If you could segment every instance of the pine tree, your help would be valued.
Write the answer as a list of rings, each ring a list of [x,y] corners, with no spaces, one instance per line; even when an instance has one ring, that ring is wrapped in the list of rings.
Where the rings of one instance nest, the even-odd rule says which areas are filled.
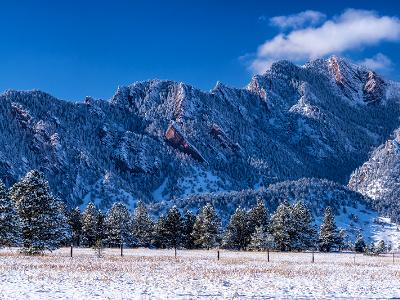
[[[249,227],[252,234],[254,232],[256,227],[260,227],[261,226],[267,230],[269,224],[269,220],[268,211],[266,208],[262,199],[257,199],[257,202],[255,206],[248,212],[248,215]]]
[[[337,244],[338,244],[339,251],[343,250],[345,248],[346,244],[346,242],[347,234],[345,229],[340,229],[339,231]]]
[[[21,224],[20,219],[17,213],[13,202],[9,196],[9,194],[4,185],[2,181],[0,181],[0,248],[7,246],[9,247],[18,245],[21,241]]]
[[[223,246],[227,248],[240,250],[245,249],[249,242],[251,237],[252,229],[249,225],[248,215],[247,212],[239,207],[231,217],[223,238]]]
[[[377,254],[381,254],[385,252],[386,250],[386,246],[384,240],[380,240],[376,247],[375,251]]]
[[[57,230],[60,237],[60,242],[62,246],[68,246],[71,244],[72,240],[72,229],[68,222],[68,213],[66,205],[61,200],[57,199],[56,200],[58,211],[58,216],[59,226],[57,226],[56,230]]]
[[[369,255],[374,255],[378,254],[376,252],[376,247],[374,243],[375,242],[371,242],[369,248],[368,245],[365,249],[365,253]]]
[[[261,226],[257,226],[251,237],[250,243],[248,247],[251,250],[256,250],[258,251],[268,249],[273,249],[275,246],[273,235],[267,232],[265,227]]]
[[[194,247],[194,240],[192,234],[194,226],[196,220],[196,216],[189,210],[186,210],[183,219],[183,246],[187,249],[193,249]]]
[[[98,211],[97,220],[97,234],[96,241],[101,241],[101,243],[106,238],[106,234],[105,221],[106,215],[100,210]]]
[[[304,250],[314,248],[316,239],[316,231],[314,227],[314,223],[311,212],[303,202],[296,202],[292,208],[293,228],[294,230],[293,235],[292,248],[298,250]]]
[[[167,248],[173,248],[177,249],[181,245],[183,238],[183,233],[182,235],[183,227],[183,221],[180,213],[176,206],[173,206],[166,215],[163,223],[163,227],[162,231],[164,243]]]
[[[152,243],[153,243],[155,247],[160,248],[165,248],[167,243],[166,238],[166,229],[165,225],[166,219],[164,215],[161,215],[157,221],[157,222],[155,225],[154,233],[153,235],[153,239]]]
[[[90,201],[82,214],[82,220],[81,218],[82,226],[82,240],[81,238],[82,245],[89,247],[93,247],[99,238],[99,221],[100,215],[99,217],[99,212],[93,203]]]
[[[194,241],[195,246],[203,248],[209,249],[216,246],[218,241],[217,241],[219,233],[221,223],[212,205],[207,203],[202,209],[200,213],[197,215],[192,234]]]
[[[72,243],[76,246],[80,246],[81,237],[82,233],[82,228],[81,213],[79,207],[77,207],[71,211],[68,215],[68,224],[70,225],[72,232]]]
[[[139,201],[133,213],[132,222],[132,232],[134,240],[136,245],[140,247],[149,247],[153,238],[154,224],[150,217],[147,209],[142,201]]]
[[[367,247],[364,239],[362,235],[360,234],[359,234],[355,242],[354,247],[355,252],[362,253],[364,253]]]
[[[293,227],[294,225],[292,214],[292,208],[288,202],[284,200],[284,202],[280,204],[273,215],[271,219],[271,232],[274,238],[277,247],[282,251],[291,250],[293,233],[295,231]]]
[[[18,182],[12,187],[10,195],[16,206],[21,221],[22,227],[23,251],[27,253],[34,254],[47,250],[51,251],[57,249],[65,239],[67,232],[65,232],[66,226],[66,217],[62,215],[59,204],[51,193],[48,183],[40,172],[34,170],[29,172]]]
[[[266,208],[263,200],[259,198],[258,197],[256,205],[252,208],[250,210],[248,214],[251,221],[254,225],[255,227],[259,227],[262,226],[265,228],[267,228],[269,221],[269,217],[267,208]]]
[[[336,247],[338,244],[338,231],[335,222],[333,213],[331,208],[328,206],[325,210],[324,219],[322,224],[320,228],[319,240],[319,244],[320,250],[326,252],[330,252],[332,248]]]
[[[125,204],[121,202],[115,202],[112,206],[105,218],[104,223],[106,242],[111,246],[119,246],[123,244],[131,244],[131,223],[129,211]]]

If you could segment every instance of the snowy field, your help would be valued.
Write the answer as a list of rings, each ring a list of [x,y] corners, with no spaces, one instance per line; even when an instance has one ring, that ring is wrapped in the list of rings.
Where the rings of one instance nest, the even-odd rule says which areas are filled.
[[[315,253],[315,263],[311,264],[311,253],[270,253],[271,262],[267,262],[266,253],[238,252],[221,251],[221,260],[217,260],[216,251],[178,251],[178,256],[175,260],[173,250],[151,250],[143,249],[125,250],[124,257],[120,257],[118,249],[106,249],[100,259],[92,249],[75,249],[73,258],[69,258],[69,249],[65,248],[39,258],[19,255],[16,250],[0,250],[0,299],[251,299],[286,298],[393,298],[400,297],[400,254],[396,256],[394,264],[391,255],[372,257],[348,253],[332,254]]]

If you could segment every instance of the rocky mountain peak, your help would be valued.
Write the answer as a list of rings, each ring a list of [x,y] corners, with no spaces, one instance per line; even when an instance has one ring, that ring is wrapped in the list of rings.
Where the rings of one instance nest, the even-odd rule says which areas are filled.
[[[366,76],[366,80],[363,89],[364,97],[364,101],[368,103],[376,103],[385,99],[385,94],[387,85],[383,79],[374,72],[372,71],[368,71]]]
[[[336,82],[336,83],[344,85],[345,83],[345,79],[342,73],[342,64],[337,57],[338,56],[333,56],[327,61],[329,62],[330,70],[332,73]]]

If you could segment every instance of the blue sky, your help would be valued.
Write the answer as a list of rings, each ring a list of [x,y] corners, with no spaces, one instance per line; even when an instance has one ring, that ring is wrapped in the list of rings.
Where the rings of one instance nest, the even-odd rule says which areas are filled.
[[[23,1],[0,1],[1,16],[0,21],[1,46],[0,51],[0,92],[9,89],[38,89],[48,92],[61,99],[80,101],[87,95],[107,99],[114,93],[118,85],[125,85],[135,81],[156,78],[183,81],[205,90],[211,89],[218,80],[228,85],[242,87],[246,85],[254,73],[263,72],[273,60],[286,58],[300,63],[316,57],[325,57],[335,53],[370,66],[389,78],[400,80],[400,22],[400,4],[396,1],[273,1],[152,1]]]

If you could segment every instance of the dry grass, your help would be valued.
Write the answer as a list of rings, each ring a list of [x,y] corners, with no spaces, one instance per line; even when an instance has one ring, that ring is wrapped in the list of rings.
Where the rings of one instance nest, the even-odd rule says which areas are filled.
[[[42,256],[24,256],[16,251],[0,250],[0,278],[8,278],[6,274],[15,274],[28,288],[44,282],[51,286],[65,285],[78,286],[83,289],[79,295],[93,296],[90,287],[101,288],[105,294],[99,295],[100,299],[110,290],[118,289],[120,293],[126,290],[128,296],[133,291],[142,295],[156,296],[163,292],[173,297],[186,295],[199,296],[203,292],[210,295],[231,296],[235,293],[239,296],[257,295],[261,297],[278,293],[288,296],[322,294],[329,295],[336,292],[335,287],[345,295],[358,296],[366,295],[381,296],[385,293],[391,292],[390,296],[400,296],[398,284],[400,280],[400,256],[393,265],[391,256],[373,257],[358,255],[354,264],[354,254],[329,254],[315,253],[315,263],[311,263],[311,253],[271,253],[269,263],[265,252],[237,252],[221,251],[221,260],[217,260],[216,251],[178,251],[178,256],[175,260],[173,250],[158,250],[132,249],[124,251],[124,256],[120,258],[118,249],[105,249],[102,258],[98,258],[94,250],[88,249],[74,249],[74,258],[69,258],[69,249],[62,249]],[[396,282],[398,286],[391,291],[386,290]]]

